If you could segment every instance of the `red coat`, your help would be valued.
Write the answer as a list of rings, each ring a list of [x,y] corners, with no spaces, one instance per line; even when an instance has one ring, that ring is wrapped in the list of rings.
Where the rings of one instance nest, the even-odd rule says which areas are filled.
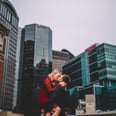
[[[50,77],[47,77],[43,80],[41,89],[39,93],[38,98],[40,103],[44,103],[48,102],[48,100],[51,94],[55,89],[55,86],[54,88],[51,80]]]

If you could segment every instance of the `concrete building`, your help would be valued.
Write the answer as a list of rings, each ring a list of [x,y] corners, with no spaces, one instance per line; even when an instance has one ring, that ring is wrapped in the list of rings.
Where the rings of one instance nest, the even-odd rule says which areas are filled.
[[[101,43],[103,44],[94,44],[85,50],[84,52],[77,56],[73,59],[66,63],[63,68],[63,72],[69,74],[72,80],[69,86],[70,90],[75,92],[75,94],[73,94],[73,98],[75,98],[75,100],[73,104],[75,104],[74,108],[78,106],[78,100],[80,99],[84,99],[85,101],[85,96],[88,94],[93,94],[95,97],[96,106],[95,107],[97,111],[97,109],[104,110],[111,110],[116,109],[116,68],[116,47],[115,45],[111,45],[106,43]],[[71,91],[70,93],[72,93]]]
[[[15,76],[16,66],[16,50],[17,42],[18,24],[19,18],[15,9],[11,2],[10,2],[7,0],[0,0],[0,109],[7,110],[13,110],[14,91]]]
[[[61,71],[62,71],[62,68],[64,65],[69,59],[69,54],[66,52],[53,50],[52,52],[53,56],[52,63],[52,69],[57,69]]]

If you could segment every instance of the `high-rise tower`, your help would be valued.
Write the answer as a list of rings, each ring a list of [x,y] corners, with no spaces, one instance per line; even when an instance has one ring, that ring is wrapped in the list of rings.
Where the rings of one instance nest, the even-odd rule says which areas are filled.
[[[18,23],[19,19],[16,11],[13,5],[7,0],[0,0],[0,109],[7,110],[12,110],[13,106],[14,87],[15,80],[16,62],[16,49],[17,41]]]
[[[33,111],[38,107],[36,107],[37,99],[37,94],[42,82],[42,81],[52,69],[51,65],[52,59],[52,32],[50,28],[49,27],[37,24],[29,24],[31,25],[26,25],[22,32],[22,36],[24,43],[23,47],[20,48],[25,48],[20,52],[23,52],[21,56],[21,59],[23,54],[23,59],[20,63],[22,67],[22,79],[20,76],[20,78],[22,85],[20,84],[22,88],[22,104],[21,106],[24,111],[25,116],[30,116],[35,115],[32,113],[37,111]]]

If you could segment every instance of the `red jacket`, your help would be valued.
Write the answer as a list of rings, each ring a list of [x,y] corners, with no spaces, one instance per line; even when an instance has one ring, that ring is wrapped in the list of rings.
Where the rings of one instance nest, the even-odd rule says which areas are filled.
[[[44,103],[48,102],[48,100],[51,94],[55,89],[55,86],[54,88],[51,80],[50,77],[47,77],[43,80],[41,89],[39,93],[38,98],[40,103]]]

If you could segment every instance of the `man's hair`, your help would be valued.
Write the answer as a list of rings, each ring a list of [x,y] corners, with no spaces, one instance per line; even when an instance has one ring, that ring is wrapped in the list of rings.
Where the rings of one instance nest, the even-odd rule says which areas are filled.
[[[65,83],[69,84],[71,80],[70,76],[66,74],[65,73],[62,77],[62,79]]]

